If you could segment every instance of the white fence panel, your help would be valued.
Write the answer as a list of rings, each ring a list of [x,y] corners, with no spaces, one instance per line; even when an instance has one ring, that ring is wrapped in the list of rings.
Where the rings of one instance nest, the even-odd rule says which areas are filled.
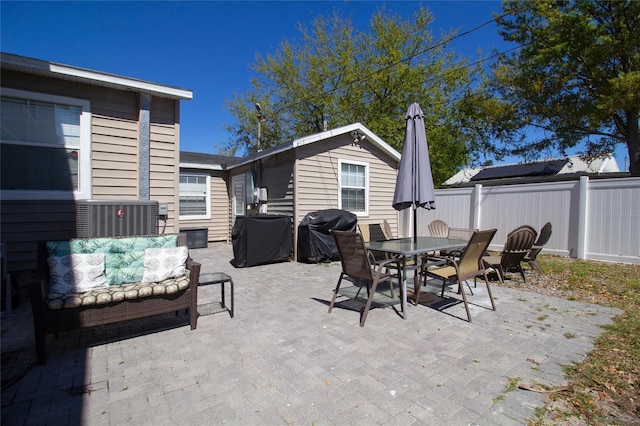
[[[587,205],[586,258],[614,261],[631,262],[637,263],[640,256],[640,179],[618,179],[615,180],[590,181],[587,196]]]
[[[473,188],[462,188],[458,189],[436,190],[436,209],[432,210],[418,209],[417,213],[418,235],[429,236],[428,224],[435,219],[439,219],[444,221],[452,227],[469,228],[472,223],[472,202]],[[408,217],[404,214],[402,217],[406,220]],[[403,236],[410,236],[409,232]],[[412,228],[408,227],[406,232]]]
[[[570,224],[572,195],[576,190],[577,181],[571,182],[559,182],[540,184],[498,186],[482,188],[480,222],[480,229],[489,229],[494,228],[498,230],[491,245],[491,249],[499,249],[503,246],[509,232],[520,225],[527,224],[532,226],[538,231],[547,222],[551,222],[553,227],[552,236],[545,248],[547,252],[566,256],[570,255],[572,248],[570,243],[572,232]]]
[[[529,224],[538,231],[547,222],[551,222],[553,227],[552,235],[543,252],[571,257],[623,262],[640,263],[640,178],[590,180],[585,176],[579,180],[569,181],[483,187],[479,185],[472,187],[436,190],[436,210],[417,209],[418,235],[429,235],[428,224],[435,219],[441,219],[453,227],[489,229],[495,227],[498,231],[490,248],[498,250],[502,247],[509,231],[523,224]],[[407,209],[399,215],[399,236],[410,236],[413,228],[411,210]]]

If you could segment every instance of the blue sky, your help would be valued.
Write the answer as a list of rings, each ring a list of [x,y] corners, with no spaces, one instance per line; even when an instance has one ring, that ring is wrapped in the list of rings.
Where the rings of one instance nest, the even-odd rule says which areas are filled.
[[[326,15],[337,9],[345,16],[351,16],[355,26],[363,30],[368,27],[369,18],[376,9],[383,5],[387,11],[409,18],[422,4],[416,1],[235,1],[194,1],[190,2],[114,1],[85,2],[79,1],[15,2],[2,0],[0,4],[1,30],[0,48],[4,52],[112,73],[192,90],[194,94],[193,100],[181,102],[181,150],[217,153],[217,146],[224,146],[227,136],[223,126],[234,119],[224,109],[225,101],[231,99],[234,93],[242,93],[249,89],[253,74],[249,68],[257,53],[265,55],[276,50],[280,42],[286,39],[293,42],[299,38],[298,23],[310,27],[314,17]],[[492,13],[502,10],[500,1],[424,1],[436,19],[431,30],[436,37],[442,32],[457,28],[462,33],[492,19]],[[505,45],[497,33],[495,25],[491,24],[457,40],[449,47],[474,59],[478,48],[488,53],[492,48],[504,49]],[[617,155],[619,166],[623,166],[624,156]]]

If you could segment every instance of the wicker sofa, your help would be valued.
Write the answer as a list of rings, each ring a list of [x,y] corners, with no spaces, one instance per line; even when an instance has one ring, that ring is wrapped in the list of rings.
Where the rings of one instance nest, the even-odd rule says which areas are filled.
[[[188,254],[186,233],[171,235],[74,239],[67,241],[39,242],[36,278],[29,286],[35,331],[37,358],[40,364],[46,364],[46,336],[53,333],[91,327],[187,309],[191,328],[195,329],[197,325],[197,291],[201,265],[190,258]]]

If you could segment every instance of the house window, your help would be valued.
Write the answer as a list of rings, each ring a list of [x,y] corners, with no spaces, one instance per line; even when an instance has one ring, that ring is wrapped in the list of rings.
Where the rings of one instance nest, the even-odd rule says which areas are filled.
[[[1,169],[0,182],[3,199],[34,199],[91,198],[91,175],[90,148],[91,128],[90,105],[88,101],[52,95],[2,88],[0,111]]]
[[[202,174],[181,173],[179,187],[179,213],[180,219],[210,219],[210,176]]]
[[[368,168],[368,164],[356,162],[339,160],[339,205],[341,209],[349,211],[357,215],[368,215]]]

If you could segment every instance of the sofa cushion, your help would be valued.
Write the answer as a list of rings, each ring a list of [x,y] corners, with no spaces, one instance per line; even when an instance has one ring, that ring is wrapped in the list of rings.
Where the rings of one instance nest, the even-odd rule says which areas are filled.
[[[61,256],[76,253],[93,253],[97,252],[110,253],[122,253],[130,251],[143,251],[147,248],[154,248],[177,247],[178,234],[165,234],[167,235],[149,236],[121,237],[109,237],[79,238],[61,241],[47,241],[47,248],[50,256]]]
[[[56,310],[67,308],[72,308],[87,307],[153,296],[170,295],[189,288],[189,272],[188,272],[177,278],[172,278],[156,283],[139,283],[127,284],[116,286],[108,286],[91,290],[84,293],[70,293],[66,294],[50,293],[46,299],[47,309]]]
[[[105,258],[104,253],[92,253],[90,254],[73,254],[62,256],[49,257],[47,260],[50,271],[50,284],[52,293],[83,293],[92,289],[106,286],[107,282],[105,274]]]
[[[177,246],[178,234],[166,234],[168,235],[148,236],[80,238],[65,241],[47,241],[47,248],[50,256],[62,256],[70,254],[105,253],[105,271],[108,285],[120,285],[126,283],[141,282],[144,270],[144,250],[148,248],[169,248]]]
[[[144,269],[143,276],[141,281],[146,283],[162,281],[166,279],[176,277],[184,274],[186,262],[188,255],[188,247],[183,246],[172,248],[149,248],[144,251]]]

